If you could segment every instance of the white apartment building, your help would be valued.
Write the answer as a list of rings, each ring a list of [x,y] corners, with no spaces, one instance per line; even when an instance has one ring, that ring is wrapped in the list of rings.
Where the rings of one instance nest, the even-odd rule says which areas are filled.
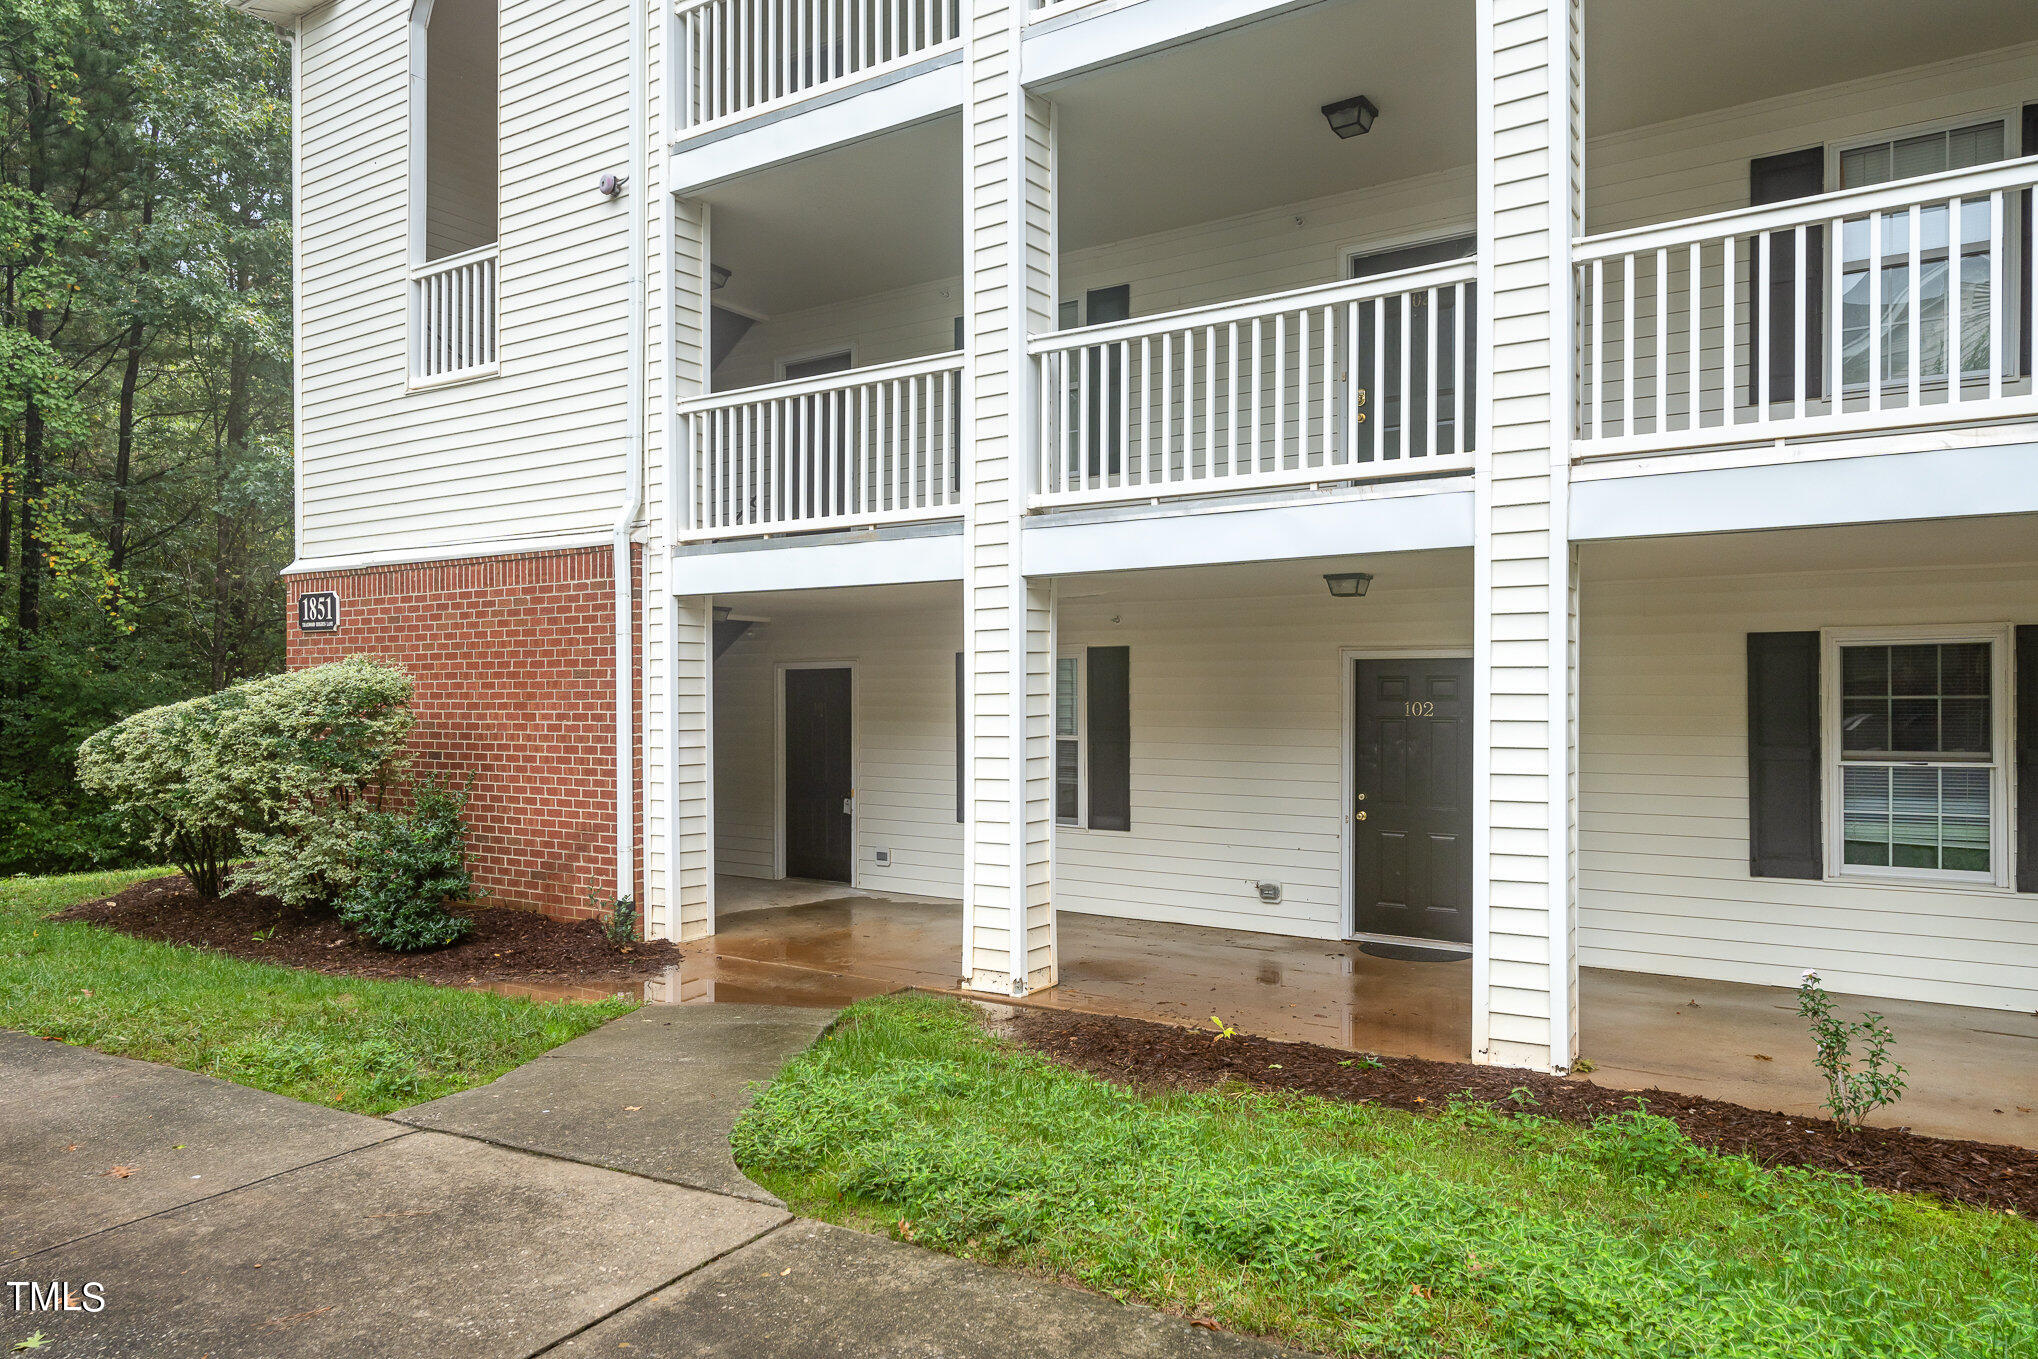
[[[1013,997],[1056,986],[1060,912],[1468,952],[1474,1060],[1566,1070],[1579,1051],[1580,966],[1783,986],[1814,966],[1841,992],[2000,1010],[2038,1010],[2038,397],[2033,388],[2033,188],[2038,185],[2038,7],[2006,0],[1691,0],[325,0],[244,0],[296,35],[300,509],[293,593],[336,595],[337,644],[421,663],[427,732],[482,770],[476,814],[496,894],[555,907],[588,885],[639,894],[651,932],[685,942],[716,931],[717,882],[804,877],[955,902],[956,971],[971,990]],[[549,783],[548,743],[572,737],[609,751],[603,767]],[[573,683],[607,704],[577,728],[547,706]],[[548,614],[567,575],[614,607]],[[563,677],[546,647],[555,632],[597,657]],[[434,618],[481,618],[446,656]]]

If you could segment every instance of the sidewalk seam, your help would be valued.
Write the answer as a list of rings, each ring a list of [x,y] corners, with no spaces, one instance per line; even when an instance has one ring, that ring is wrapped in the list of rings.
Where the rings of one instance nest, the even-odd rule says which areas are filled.
[[[394,1136],[346,1149],[198,1197],[117,1223],[106,1225],[22,1255],[11,1257],[6,1263],[30,1259],[112,1231],[122,1230],[153,1219],[200,1205],[317,1166],[323,1165],[351,1155],[392,1144],[421,1130],[398,1124],[406,1128]]]
[[[663,1179],[606,1163],[582,1158],[564,1153],[516,1144],[482,1134],[417,1124],[397,1123],[413,1133],[429,1133],[475,1142],[520,1154],[570,1165],[616,1173],[648,1182],[729,1199],[733,1201],[790,1212],[788,1205],[759,1188],[759,1193],[768,1196],[759,1198],[680,1180]],[[394,1118],[384,1116],[387,1122],[398,1123]]]
[[[756,1244],[765,1238],[804,1220],[789,1214],[786,1220],[771,1225],[713,1255],[627,1300],[583,1325],[526,1354],[525,1359],[539,1359],[616,1316],[648,1300],[682,1280],[700,1272]],[[734,1198],[727,1195],[715,1195],[719,1197]]]

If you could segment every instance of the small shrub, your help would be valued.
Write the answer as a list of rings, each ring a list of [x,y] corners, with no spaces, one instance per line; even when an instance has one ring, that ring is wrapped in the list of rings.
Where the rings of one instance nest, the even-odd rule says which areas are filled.
[[[332,664],[248,681],[217,693],[140,712],[84,741],[77,765],[82,786],[107,800],[149,847],[182,869],[202,896],[215,897],[224,886],[228,864],[246,852],[256,859],[236,880],[261,886],[297,906],[328,904],[343,889],[343,857],[333,854],[332,826],[359,796],[385,783],[400,766],[410,725],[411,682],[402,669],[359,656]],[[299,842],[322,831],[327,835],[299,862]]]
[[[1816,1053],[1814,1063],[1827,1082],[1828,1095],[1824,1105],[1842,1128],[1859,1129],[1871,1112],[1895,1103],[1906,1089],[1906,1069],[1889,1058],[1894,1037],[1882,1015],[1870,1011],[1857,1021],[1841,1021],[1833,1015],[1833,1004],[1815,970],[1806,970],[1798,988],[1798,1013],[1810,1022]],[[1852,1051],[1855,1039],[1863,1039],[1866,1045],[1858,1060]]]
[[[638,942],[636,909],[633,896],[625,894],[611,898],[595,892],[589,892],[589,903],[600,915],[604,934],[610,942],[620,948]]]
[[[448,903],[471,899],[477,892],[465,865],[465,828],[461,817],[467,798],[466,790],[448,789],[427,778],[412,786],[410,810],[401,812],[369,811],[362,814],[354,879],[339,903],[340,916],[379,946],[403,953],[447,946],[465,937],[473,922],[448,910]]]

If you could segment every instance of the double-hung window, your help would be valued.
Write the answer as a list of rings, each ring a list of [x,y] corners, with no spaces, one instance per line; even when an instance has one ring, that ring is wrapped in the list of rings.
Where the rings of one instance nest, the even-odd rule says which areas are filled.
[[[1960,324],[1959,371],[1963,378],[1986,378],[1989,364],[1992,270],[1991,203],[1984,197],[1961,201],[1957,217],[1945,204],[1928,206],[1914,214],[1888,213],[1879,218],[1881,240],[1871,240],[1873,217],[1848,220],[1841,229],[1842,379],[1850,389],[1909,383],[1910,327],[1917,325],[1920,381],[1942,383],[1948,381],[1948,343],[1956,319]],[[1842,149],[1837,154],[1839,188],[1851,189],[1995,163],[2009,155],[2009,123],[2002,118]],[[1872,273],[1881,273],[1881,320],[1871,322]],[[1910,278],[1913,224],[1918,232],[1918,279]],[[1876,344],[1872,324],[1882,332]]]
[[[2008,642],[2000,629],[1931,630],[1918,634],[1834,633],[1827,665],[1838,691],[1828,697],[1837,739],[1828,746],[1838,767],[1830,786],[1838,791],[1837,874],[1853,876],[1914,877],[1950,882],[1997,883],[2004,863],[2005,671]]]

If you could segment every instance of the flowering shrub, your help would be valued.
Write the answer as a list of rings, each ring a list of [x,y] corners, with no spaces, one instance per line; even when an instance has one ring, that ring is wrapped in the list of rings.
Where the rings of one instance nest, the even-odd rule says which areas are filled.
[[[246,681],[219,693],[142,711],[88,738],[79,749],[79,778],[84,787],[107,798],[152,849],[184,871],[202,896],[218,896],[229,864],[245,853],[255,858],[235,879],[259,885],[295,906],[329,904],[343,887],[350,833],[340,833],[356,800],[385,784],[400,769],[411,722],[412,683],[402,669],[358,656],[328,665]]]
[[[1806,970],[1798,988],[1798,1013],[1810,1022],[1816,1048],[1815,1065],[1825,1078],[1829,1089],[1825,1106],[1842,1128],[1859,1128],[1871,1112],[1897,1102],[1905,1089],[1906,1068],[1889,1060],[1893,1037],[1882,1015],[1871,1011],[1858,1020],[1847,1022],[1834,1018],[1832,1001],[1815,970]],[[1852,1050],[1855,1039],[1865,1039],[1865,1049],[1857,1060]]]

